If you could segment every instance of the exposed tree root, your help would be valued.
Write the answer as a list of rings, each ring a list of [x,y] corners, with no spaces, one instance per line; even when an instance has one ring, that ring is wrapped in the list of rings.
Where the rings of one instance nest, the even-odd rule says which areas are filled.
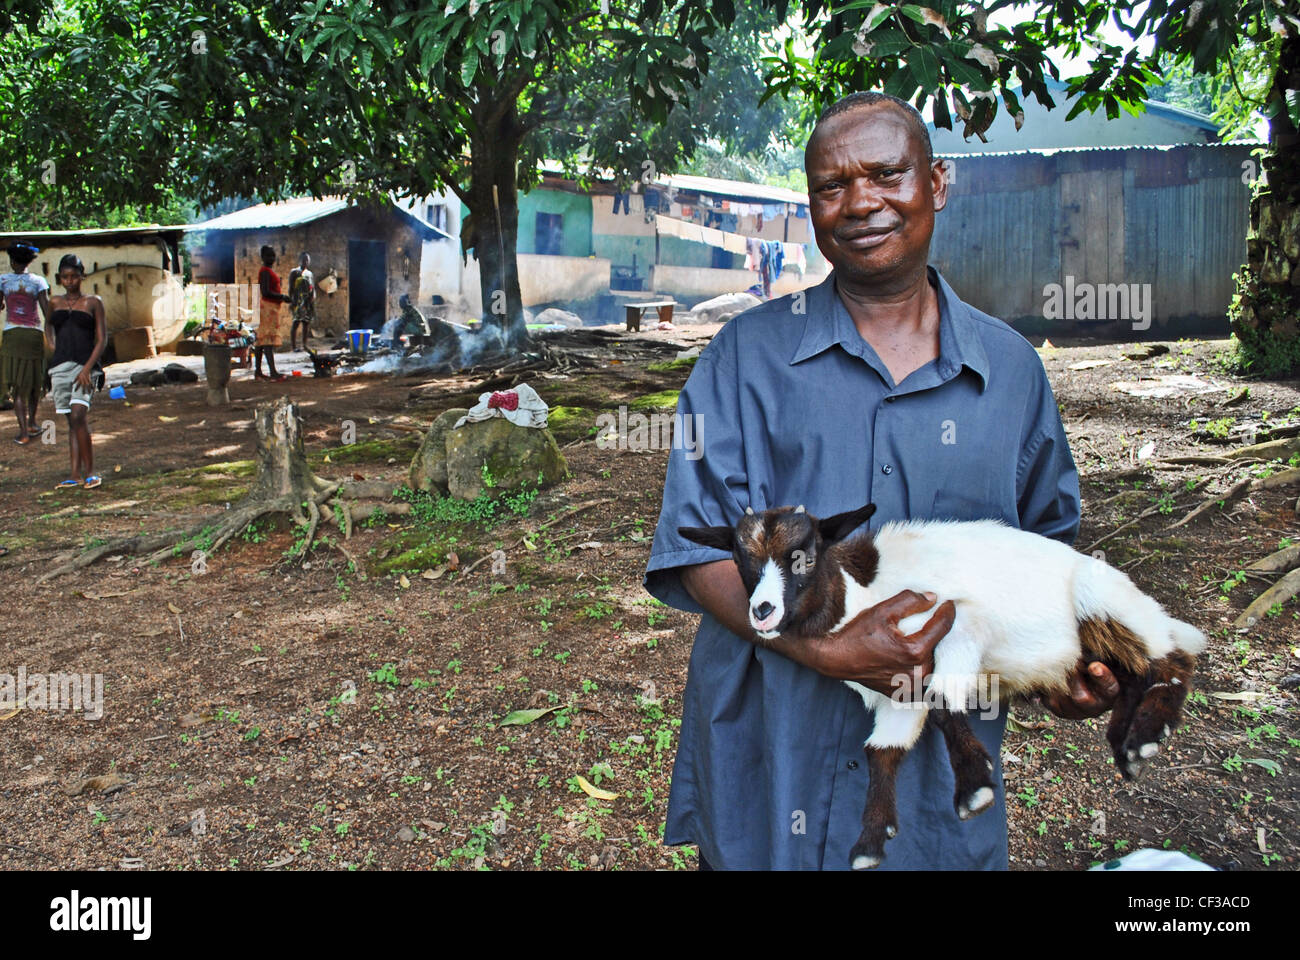
[[[1279,550],[1245,567],[1247,573],[1273,574],[1286,572],[1300,565],[1300,544],[1295,544]]]
[[[1204,501],[1178,521],[1166,529],[1171,530],[1186,524],[1218,505],[1226,505],[1253,490],[1275,489],[1300,483],[1300,468],[1285,470],[1266,478],[1257,478],[1245,477],[1235,483],[1221,496],[1212,497]]]
[[[1300,568],[1288,573],[1256,598],[1234,622],[1234,628],[1249,627],[1265,616],[1268,610],[1292,599],[1300,592]]]
[[[146,562],[153,562],[208,544],[207,551],[214,551],[254,521],[271,514],[288,513],[298,524],[308,524],[308,534],[301,554],[306,556],[320,518],[320,505],[334,496],[340,484],[316,476],[305,459],[301,425],[296,405],[283,397],[272,403],[259,406],[255,414],[258,473],[247,495],[216,520],[206,519],[184,530],[137,536],[108,543],[83,552],[46,573],[37,582],[43,582],[87,566],[108,554],[149,554]],[[302,513],[306,503],[308,514]]]

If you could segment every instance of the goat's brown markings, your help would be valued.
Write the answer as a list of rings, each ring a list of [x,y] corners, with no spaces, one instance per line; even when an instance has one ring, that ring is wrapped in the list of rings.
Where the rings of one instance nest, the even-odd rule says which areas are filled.
[[[896,775],[906,751],[899,747],[885,748],[865,748],[869,774],[869,788],[862,821],[863,829],[851,852],[851,862],[862,854],[871,857],[877,862],[884,857],[884,842],[898,832],[895,796]]]
[[[1115,620],[1099,620],[1095,618],[1086,618],[1078,623],[1080,645],[1086,660],[1103,662],[1109,666],[1120,665],[1133,674],[1145,673],[1149,663],[1143,642],[1129,629]]]
[[[954,808],[963,820],[969,815],[972,798],[982,788],[994,789],[991,772],[993,764],[986,750],[974,734],[964,713],[951,711],[944,707],[932,707],[927,718],[943,733],[955,781]]]

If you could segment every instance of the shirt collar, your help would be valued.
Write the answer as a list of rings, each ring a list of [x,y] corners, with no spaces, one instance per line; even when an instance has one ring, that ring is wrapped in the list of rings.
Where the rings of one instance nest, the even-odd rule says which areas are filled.
[[[927,267],[928,273],[937,283],[940,312],[940,354],[938,360],[939,374],[948,380],[959,367],[965,366],[979,376],[982,392],[987,386],[989,368],[988,359],[969,306],[960,300],[936,268]],[[845,346],[861,339],[835,289],[835,278],[833,270],[822,283],[807,291],[807,313],[803,334],[789,364],[795,364],[837,345]]]

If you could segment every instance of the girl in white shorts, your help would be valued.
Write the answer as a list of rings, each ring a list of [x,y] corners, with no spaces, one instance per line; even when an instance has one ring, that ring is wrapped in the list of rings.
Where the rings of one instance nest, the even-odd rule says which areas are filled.
[[[107,343],[105,313],[102,299],[95,295],[84,295],[80,292],[85,267],[75,254],[67,254],[60,260],[57,277],[67,294],[50,298],[51,318],[55,345],[49,368],[56,413],[68,416],[71,476],[56,486],[62,488],[83,485],[88,488],[98,487],[103,479],[93,472],[93,452],[87,419],[93,387],[92,377]]]

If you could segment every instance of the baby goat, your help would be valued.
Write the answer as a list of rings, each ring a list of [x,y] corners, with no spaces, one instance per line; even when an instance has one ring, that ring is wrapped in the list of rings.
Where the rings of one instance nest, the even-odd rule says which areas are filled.
[[[845,539],[876,511],[871,505],[819,520],[799,506],[746,513],[735,527],[679,527],[679,534],[695,542],[732,552],[748,595],[750,623],[761,638],[771,639],[783,633],[810,639],[838,631],[860,612],[909,588],[955,602],[955,622],[935,649],[929,696],[924,704],[895,699],[847,680],[875,715],[874,728],[864,746],[871,776],[861,835],[851,851],[851,866],[865,870],[881,863],[885,840],[897,833],[893,786],[898,766],[931,717],[944,735],[956,781],[954,806],[961,820],[983,811],[994,801],[993,762],[972,732],[965,715],[980,675],[996,675],[1001,694],[1067,692],[1069,677],[1081,658],[1106,663],[1122,688],[1106,733],[1119,770],[1132,780],[1178,722],[1197,654],[1205,647],[1202,632],[1167,615],[1156,601],[1139,591],[1125,574],[1060,542],[991,520],[890,522],[877,531]],[[898,626],[905,634],[920,629],[931,613],[905,618]]]

